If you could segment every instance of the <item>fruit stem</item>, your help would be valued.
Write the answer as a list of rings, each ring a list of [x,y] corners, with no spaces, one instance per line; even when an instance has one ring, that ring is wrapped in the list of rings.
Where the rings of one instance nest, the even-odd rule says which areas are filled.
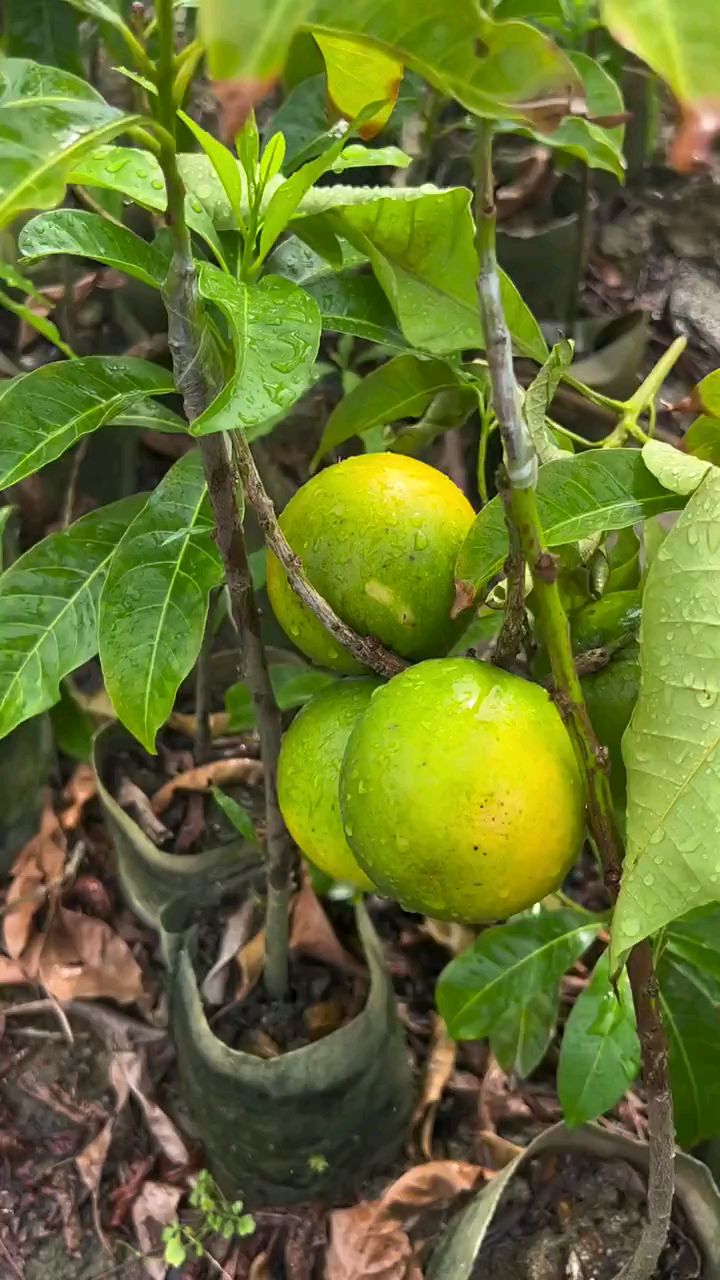
[[[232,434],[234,461],[242,481],[247,500],[254,510],[266,544],[281,563],[290,585],[300,599],[312,612],[337,641],[361,663],[387,678],[397,674],[408,666],[406,661],[385,648],[373,636],[362,636],[345,623],[312,585],[304,573],[301,560],[296,556],[279,525],[273,503],[265,488],[248,443],[241,431]]]
[[[617,898],[624,849],[617,829],[609,783],[607,750],[598,744],[588,715],[572,651],[569,626],[557,583],[557,560],[544,545],[535,490],[537,463],[530,433],[523,417],[513,364],[511,340],[500,297],[495,248],[495,212],[492,158],[493,122],[478,119],[475,165],[476,245],[479,261],[478,290],[495,411],[502,437],[510,489],[506,505],[533,580],[535,612],[551,664],[556,699],[572,739],[585,784],[589,832],[600,857],[612,903]],[[667,1061],[667,1041],[659,1009],[651,943],[647,940],[634,946],[628,964],[642,1050],[644,1082],[648,1097],[649,1139],[648,1211],[638,1247],[617,1280],[650,1280],[667,1237],[674,1189],[674,1145],[673,1112]]]
[[[230,442],[224,432],[202,436],[199,445],[216,526],[216,541],[223,561],[232,615],[241,644],[243,674],[249,686],[256,711],[264,769],[267,867],[265,987],[272,998],[280,1002],[288,996],[289,907],[295,860],[293,844],[282,817],[277,800],[277,765],[282,729],[281,716],[271,684],[247,554],[238,493],[238,478],[233,465]],[[176,383],[190,423],[208,407],[222,383],[222,374],[198,291],[190,237],[184,214],[185,188],[178,170],[175,138],[173,0],[156,0],[159,45],[156,110],[164,131],[160,157],[168,194],[167,218],[173,241],[173,255],[163,294],[168,317],[169,343]]]

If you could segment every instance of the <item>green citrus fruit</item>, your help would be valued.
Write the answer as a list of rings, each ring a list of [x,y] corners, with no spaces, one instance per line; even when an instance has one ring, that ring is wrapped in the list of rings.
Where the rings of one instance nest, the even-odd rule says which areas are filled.
[[[349,736],[357,720],[367,708],[373,693],[381,682],[373,678],[357,678],[336,681],[313,697],[297,715],[283,738],[278,765],[278,795],[280,807],[288,829],[301,850],[314,865],[334,879],[346,881],[366,891],[375,887],[357,863],[345,838],[339,811],[338,782],[342,760]]]
[[[382,644],[410,660],[447,653],[468,620],[450,621],[450,611],[454,596],[454,566],[457,553],[474,517],[472,507],[458,487],[442,473],[413,458],[387,452],[354,457],[319,472],[294,495],[280,517],[280,524],[294,552],[299,556],[310,581],[344,621],[361,634],[376,636]],[[335,641],[293,592],[277,559],[268,554],[267,587],[271,605],[281,626],[301,651],[320,665],[348,673],[362,670],[359,664]]]
[[[346,837],[358,861],[381,891],[408,908],[438,918],[480,922],[502,918],[528,907],[557,887],[580,850],[584,826],[584,792],[571,743],[559,714],[544,689],[490,665],[462,657],[425,661],[398,675],[378,690],[350,736],[340,776],[340,804]]]
[[[610,593],[578,610],[571,618],[571,629],[573,648],[576,655],[615,642],[622,638],[637,640],[641,614],[641,593],[638,588]]]

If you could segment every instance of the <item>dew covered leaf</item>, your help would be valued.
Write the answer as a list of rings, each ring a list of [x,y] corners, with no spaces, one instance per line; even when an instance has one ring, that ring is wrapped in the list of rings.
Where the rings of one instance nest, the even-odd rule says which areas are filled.
[[[116,419],[122,420],[123,411],[143,401],[150,395],[166,395],[175,391],[172,375],[155,364],[132,357],[90,356],[75,360],[45,365],[15,380],[0,397],[0,488],[6,488],[59,457],[81,437]]]
[[[210,591],[222,581],[222,564],[212,535],[214,527],[206,492],[202,463],[199,453],[193,450],[173,465],[125,532],[113,558],[99,602],[99,651],[106,687],[117,716],[150,753],[155,751],[155,736],[172,711],[177,690],[197,659],[204,634]]]
[[[612,926],[613,962],[622,960],[634,944],[693,909],[720,899],[720,863],[717,838],[720,821],[720,471],[712,468],[655,554],[644,589],[640,652],[641,684],[636,708],[623,740],[623,755],[627,770],[627,854]]]
[[[167,274],[170,259],[169,244],[149,244],[129,229],[115,225],[98,214],[83,210],[63,209],[39,214],[30,220],[21,231],[18,246],[24,259],[32,261],[58,254],[88,257],[127,274],[156,288],[160,288]]]
[[[657,971],[663,1020],[669,1044],[669,1062],[676,1130],[679,1142],[687,1148],[720,1134],[720,1037],[717,1032],[720,1003],[720,911],[694,913],[670,926],[665,935],[664,945]]]
[[[561,546],[600,532],[626,528],[657,513],[682,508],[686,499],[665,489],[644,465],[640,451],[633,449],[587,451],[550,461],[539,468],[537,491],[539,514],[546,544],[551,547]],[[507,556],[507,533],[502,502],[497,496],[484,507],[476,518],[460,550],[456,566],[456,579],[468,601],[484,592],[493,577],[501,570]]]
[[[210,264],[202,263],[197,274],[202,297],[218,306],[229,326],[235,354],[235,367],[226,385],[208,408],[192,425],[192,434],[200,435],[223,430],[243,429],[250,440],[266,434],[308,388],[320,340],[321,324],[317,303],[303,289],[281,276],[266,276],[256,285],[235,280]]]
[[[503,925],[484,930],[472,946],[465,950],[442,971],[436,990],[437,1005],[452,1037],[461,1040],[489,1037],[493,1050],[504,1069],[528,1074],[540,1061],[554,1032],[558,1011],[561,978],[570,966],[582,956],[596,936],[603,922],[570,909],[524,916]]]

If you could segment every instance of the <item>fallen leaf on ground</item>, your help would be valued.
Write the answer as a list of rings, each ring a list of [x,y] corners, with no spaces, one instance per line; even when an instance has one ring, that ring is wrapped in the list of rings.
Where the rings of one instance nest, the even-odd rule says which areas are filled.
[[[426,917],[420,926],[422,931],[429,935],[435,942],[446,948],[453,954],[458,954],[468,948],[475,940],[477,936],[477,931],[469,926],[458,922],[442,921]]]
[[[66,856],[66,841],[48,794],[41,819],[40,830],[18,854],[11,872],[12,880],[7,894],[6,911],[3,925],[5,946],[11,958],[15,960],[20,957],[30,938],[33,919],[45,900],[45,889],[49,892],[60,885]]]
[[[422,1280],[422,1273],[415,1258],[409,1237],[397,1221],[387,1217],[378,1202],[366,1202],[348,1208],[332,1211],[329,1221],[329,1244],[325,1261],[325,1280]]]
[[[455,1160],[438,1160],[419,1165],[406,1171],[384,1192],[379,1202],[385,1212],[395,1218],[404,1219],[418,1212],[438,1205],[454,1198],[458,1194],[474,1189],[477,1183],[489,1176],[489,1172],[483,1166]]]
[[[121,1072],[114,1070],[111,1062],[110,1076],[116,1095],[116,1101],[113,1113],[105,1122],[97,1134],[75,1158],[75,1162],[80,1178],[90,1192],[94,1226],[99,1240],[103,1248],[110,1252],[110,1247],[102,1229],[98,1201],[98,1193],[103,1171],[117,1120],[129,1097],[129,1087],[126,1079]]]
[[[181,1165],[190,1164],[190,1154],[173,1122],[148,1095],[148,1087],[145,1077],[145,1061],[142,1054],[132,1051],[121,1051],[114,1056],[111,1074],[115,1083],[116,1076],[123,1079],[142,1109],[147,1126],[161,1150],[173,1164]]]
[[[138,1159],[131,1164],[125,1180],[110,1192],[108,1197],[112,1206],[112,1212],[108,1224],[110,1229],[116,1230],[123,1226],[132,1206],[140,1191],[155,1161],[155,1155],[149,1155]]]
[[[178,1205],[183,1194],[183,1188],[166,1183],[147,1181],[132,1206],[131,1215],[138,1243],[143,1253],[143,1264],[152,1280],[164,1280],[167,1270],[163,1257],[162,1230],[175,1219]]]
[[[248,1280],[271,1280],[269,1256],[268,1252],[262,1252],[253,1259],[248,1272]]]
[[[32,936],[20,959],[27,980],[40,983],[56,1000],[111,998],[122,1004],[136,1001],[143,993],[142,972],[129,947],[105,922],[58,906],[45,934]]]
[[[190,738],[194,738],[197,731],[197,716],[191,713],[173,712],[170,717],[168,723],[169,727],[183,733]],[[209,718],[210,735],[213,739],[224,736],[228,730],[231,716],[226,712],[212,712]],[[181,436],[172,436],[167,438],[174,442],[179,440],[185,443],[185,438]]]
[[[202,835],[206,827],[203,796],[198,792],[189,794],[185,815],[178,830],[174,845],[174,852],[179,855],[187,853]]]
[[[262,928],[258,933],[247,942],[236,954],[235,961],[240,972],[240,981],[235,998],[237,1002],[244,1000],[257,984],[263,972],[265,953],[265,932]]]
[[[341,945],[325,912],[312,887],[309,878],[305,874],[302,886],[295,899],[293,909],[290,942],[290,950],[319,960],[342,971],[365,975],[366,968]]]
[[[434,1017],[432,1038],[426,1061],[422,1089],[411,1123],[411,1133],[416,1134],[417,1145],[422,1155],[428,1160],[432,1159],[432,1142],[435,1118],[438,1106],[455,1066],[457,1051],[457,1044],[448,1034],[444,1020],[437,1013]]]
[[[81,763],[76,768],[63,792],[63,796],[69,803],[69,807],[63,810],[60,816],[60,823],[64,831],[74,831],[80,823],[85,805],[97,794],[97,783],[94,769],[88,763]]]
[[[160,787],[152,799],[152,807],[155,814],[160,815],[166,811],[178,791],[206,791],[213,787],[242,783],[251,787],[261,781],[263,776],[263,766],[261,761],[244,758],[231,758],[216,761],[191,769],[179,774]]]
[[[227,970],[233,959],[247,943],[252,930],[255,913],[255,904],[248,900],[229,916],[224,925],[216,959],[202,983],[201,992],[206,1004],[219,1005],[223,1002],[227,980]]]

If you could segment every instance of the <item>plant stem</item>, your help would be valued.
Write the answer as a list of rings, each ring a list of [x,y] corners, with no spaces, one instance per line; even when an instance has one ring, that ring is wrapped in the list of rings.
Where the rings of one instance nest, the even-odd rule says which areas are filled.
[[[550,660],[557,701],[568,728],[585,783],[589,832],[603,864],[605,879],[612,901],[618,896],[623,851],[615,820],[607,768],[608,751],[598,744],[588,716],[572,652],[568,622],[557,587],[557,560],[544,546],[535,491],[537,468],[529,457],[534,447],[521,412],[512,359],[511,341],[500,299],[495,254],[495,219],[491,122],[478,121],[476,164],[476,242],[479,260],[478,287],[495,411],[502,436],[509,482],[508,510],[533,579],[535,610]],[[622,1274],[622,1280],[650,1280],[667,1236],[674,1185],[673,1155],[674,1149],[673,1113],[667,1063],[667,1043],[658,1008],[657,985],[649,942],[640,943],[630,952],[629,973],[637,1013],[650,1118],[649,1143],[648,1217],[634,1256]]]
[[[292,842],[281,815],[277,799],[277,764],[282,730],[281,717],[271,684],[247,555],[238,494],[238,479],[232,462],[229,439],[220,433],[203,436],[199,444],[216,526],[216,541],[223,561],[233,617],[242,644],[242,667],[256,710],[264,769],[268,883],[267,893],[265,986],[273,999],[284,1000],[289,990],[288,973],[289,906],[294,859]],[[190,238],[184,214],[185,189],[177,167],[175,144],[175,108],[172,96],[174,69],[172,0],[157,0],[156,12],[160,48],[157,66],[158,112],[162,126],[160,161],[167,185],[168,221],[173,240],[173,258],[163,294],[168,315],[169,341],[176,383],[183,397],[187,417],[191,423],[210,404],[223,379],[198,292]]]
[[[518,530],[510,515],[509,496],[506,479],[502,477],[500,484],[500,492],[503,499],[509,547],[509,553],[505,565],[507,592],[503,623],[496,643],[493,661],[498,666],[511,670],[518,655],[525,643],[527,630],[525,604],[525,574],[526,564],[521,545]]]
[[[341,620],[331,607],[310,583],[304,573],[300,559],[295,555],[279,525],[273,504],[264,486],[247,440],[238,432],[233,438],[234,457],[247,499],[254,509],[266,543],[283,567],[291,587],[325,627],[358,661],[385,677],[396,675],[408,665],[406,661],[386,649],[372,636],[361,636]]]
[[[197,765],[204,763],[208,760],[212,738],[210,719],[212,695],[211,659],[214,636],[214,617],[218,592],[214,589],[210,595],[208,612],[203,639],[196,665],[195,676],[195,706],[196,726],[194,738],[194,758]]]

